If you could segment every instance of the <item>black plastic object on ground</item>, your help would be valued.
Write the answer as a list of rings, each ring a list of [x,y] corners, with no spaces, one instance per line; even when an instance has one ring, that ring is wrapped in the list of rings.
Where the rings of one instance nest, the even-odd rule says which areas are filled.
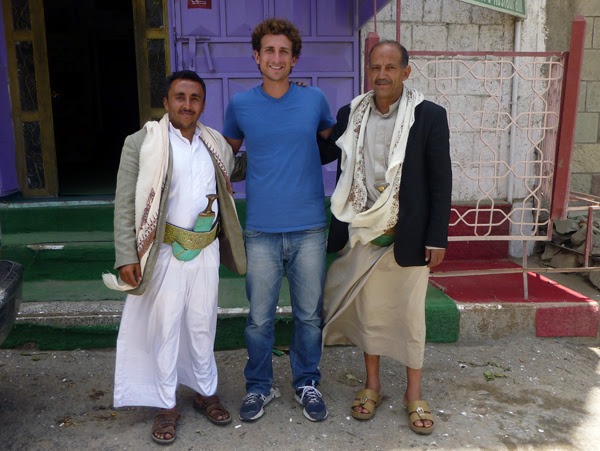
[[[22,295],[23,273],[23,267],[18,263],[6,260],[0,260],[0,344],[2,344],[10,332],[20,307]]]

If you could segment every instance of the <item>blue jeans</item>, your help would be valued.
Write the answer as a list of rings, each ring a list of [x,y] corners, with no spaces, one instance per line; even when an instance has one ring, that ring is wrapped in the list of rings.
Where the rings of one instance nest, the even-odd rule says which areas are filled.
[[[268,394],[273,383],[272,351],[274,343],[274,323],[284,269],[287,275],[290,291],[293,320],[293,333],[290,346],[290,360],[294,389],[306,385],[307,380],[314,380],[316,385],[320,379],[319,365],[322,349],[322,303],[325,274],[325,250],[326,246],[325,227],[295,232],[269,233],[245,230],[245,245],[247,258],[246,292],[251,306],[245,331],[245,339],[249,358],[245,368],[246,388],[248,393]]]

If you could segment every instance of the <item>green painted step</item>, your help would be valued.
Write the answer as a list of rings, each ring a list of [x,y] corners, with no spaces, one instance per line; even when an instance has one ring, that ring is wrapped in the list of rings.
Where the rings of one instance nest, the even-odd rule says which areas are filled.
[[[23,202],[0,206],[0,226],[2,231],[0,255],[5,259],[17,261],[25,267],[25,301],[56,300],[59,292],[63,300],[106,299],[114,299],[115,295],[109,296],[101,284],[97,286],[93,283],[99,281],[102,273],[113,270],[114,260],[113,225],[113,205],[109,200],[93,205],[83,204],[79,202],[41,202],[35,203]],[[245,224],[246,200],[236,200],[236,206],[241,223]],[[220,274],[221,279],[244,278],[221,265]],[[82,297],[81,289],[72,289],[76,285],[65,283],[70,281],[81,281],[88,288]],[[329,256],[328,261],[332,260],[335,256]],[[32,287],[26,286],[34,282]]]
[[[118,332],[118,324],[105,326],[82,326],[65,328],[30,324],[17,324],[2,346],[4,348],[12,348],[33,345],[42,350],[49,349],[53,350],[102,348],[115,346]],[[459,332],[459,312],[454,302],[439,289],[429,286],[426,301],[426,322],[427,330],[426,341],[438,343],[457,341]],[[246,345],[244,339],[245,316],[233,316],[223,317],[218,318],[215,350],[237,349],[242,348]],[[275,330],[275,346],[289,346],[293,321],[289,314],[276,317]]]
[[[0,348],[30,347],[32,344],[41,350],[62,350],[85,349],[115,347],[118,330],[118,325],[108,326],[59,328],[50,326],[24,324],[17,325]],[[244,331],[246,320],[245,316],[234,316],[218,319],[215,341],[215,351],[245,348]],[[288,316],[276,317],[275,328],[275,346],[289,346],[292,328],[292,319]]]
[[[16,261],[22,264],[25,269],[24,278],[25,282],[37,282],[49,280],[63,280],[67,281],[76,280],[99,280],[102,273],[113,270],[115,256],[112,232],[52,232],[5,235],[2,241],[2,258]],[[239,278],[243,277],[222,266],[219,273],[222,278]]]
[[[20,202],[8,204],[0,204],[0,222],[4,236],[16,234],[44,232],[60,232],[113,231],[114,204],[110,201],[95,203],[88,203],[75,201],[69,202],[55,202],[49,201],[32,203],[28,202]],[[244,198],[235,201],[240,221],[244,226],[245,222],[246,205]]]
[[[2,232],[0,254],[2,258],[20,262],[25,267],[24,282],[63,281],[89,281],[100,280],[102,272],[113,271],[114,260],[113,225],[113,206],[111,202],[105,201],[94,205],[89,205],[78,202],[40,202],[36,203],[24,202],[0,206],[0,227]],[[245,200],[240,200],[235,202],[241,222],[245,223]],[[220,273],[221,278],[238,278],[242,277],[221,266]],[[65,298],[70,298],[78,294],[64,291]],[[26,297],[25,300],[40,300]]]
[[[0,206],[1,248],[1,257],[21,262],[25,266],[23,294],[24,301],[123,301],[125,294],[107,289],[101,281],[101,273],[114,270],[114,247],[112,235],[113,223],[113,205],[109,200],[93,205],[83,205],[79,202],[60,202],[11,204]],[[19,324],[7,342],[6,346],[19,346],[26,338],[50,349],[72,349],[80,347],[93,347],[114,346],[117,327],[83,327],[66,329],[23,324]],[[431,342],[452,342],[458,339],[459,313],[454,302],[437,289],[429,287],[426,304],[427,340]],[[246,308],[245,278],[229,271],[222,266],[220,272],[219,307],[224,308]],[[220,316],[219,321],[218,349],[230,349],[243,343],[243,318],[235,319]],[[284,278],[280,295],[280,306],[290,306],[288,285]],[[237,200],[236,205],[241,224],[245,223],[246,204],[244,200]],[[327,267],[335,259],[335,255],[327,255]],[[329,199],[325,204],[329,215]],[[290,327],[283,322],[278,327]],[[285,345],[287,340],[280,341]]]
[[[114,206],[109,202],[89,205],[78,202],[69,203],[53,202],[43,202],[32,204],[25,202],[0,207],[0,222],[4,236],[14,234],[42,232],[93,231],[113,231],[113,218]]]

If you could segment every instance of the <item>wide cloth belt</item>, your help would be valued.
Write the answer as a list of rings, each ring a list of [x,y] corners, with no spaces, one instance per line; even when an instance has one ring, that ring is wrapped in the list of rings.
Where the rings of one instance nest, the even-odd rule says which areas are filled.
[[[210,231],[204,232],[196,232],[181,228],[171,224],[167,223],[165,229],[165,234],[163,242],[167,244],[171,244],[175,242],[179,243],[184,249],[191,250],[200,250],[205,248],[211,244],[215,240],[219,226],[219,221],[216,221],[213,225]]]
[[[381,235],[371,241],[371,243],[377,246],[384,247],[386,247],[394,243],[395,237],[395,231],[393,227],[385,232]]]

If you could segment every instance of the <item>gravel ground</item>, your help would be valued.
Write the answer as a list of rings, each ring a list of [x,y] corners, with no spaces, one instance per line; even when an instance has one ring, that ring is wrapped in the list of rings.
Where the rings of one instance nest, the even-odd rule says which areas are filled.
[[[182,416],[177,431],[177,439],[171,449],[184,450],[221,449],[337,450],[396,449],[553,449],[600,450],[600,349],[598,340],[550,339],[516,337],[476,344],[427,344],[424,372],[424,398],[429,401],[437,420],[434,434],[421,437],[409,430],[402,401],[405,379],[404,367],[389,359],[381,359],[385,398],[373,420],[361,422],[350,417],[349,406],[363,376],[362,354],[352,347],[326,348],[322,362],[323,379],[320,387],[328,404],[330,415],[323,423],[310,423],[292,397],[288,355],[274,356],[275,384],[282,394],[266,408],[266,415],[255,423],[241,423],[236,414],[244,394],[243,369],[246,356],[244,350],[218,352],[217,358],[220,374],[220,397],[234,417],[232,424],[224,427],[214,426],[191,408],[192,391],[184,387],[180,390],[178,401]],[[143,450],[155,447],[149,436],[154,410],[146,408],[112,409],[112,384],[115,350],[44,351],[16,349],[0,351],[0,448],[7,450]]]

